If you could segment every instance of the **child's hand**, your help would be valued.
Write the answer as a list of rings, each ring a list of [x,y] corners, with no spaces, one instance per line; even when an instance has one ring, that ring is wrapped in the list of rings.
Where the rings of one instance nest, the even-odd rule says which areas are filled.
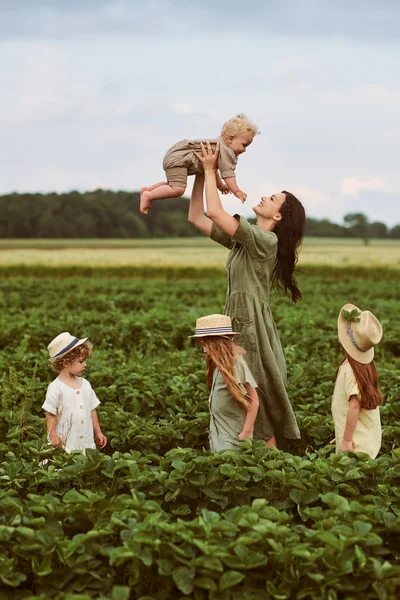
[[[219,192],[220,191],[223,195],[230,193],[230,191],[227,185],[222,182],[218,185]]]
[[[347,441],[343,440],[340,446],[340,450],[344,452],[351,451],[353,451],[354,445],[355,444],[351,441]]]
[[[50,441],[51,445],[55,448],[59,447],[63,447],[63,444],[61,439],[56,433],[52,433],[50,436]]]
[[[244,192],[240,190],[235,193],[235,196],[241,200],[243,204],[245,202],[247,198],[247,194]]]
[[[238,439],[241,440],[243,440],[250,437],[251,433],[252,432],[246,432],[245,430],[241,430],[243,431],[238,435]]]
[[[103,448],[105,447],[107,443],[107,438],[102,434],[104,433],[100,432],[96,435],[96,446],[99,448]]]

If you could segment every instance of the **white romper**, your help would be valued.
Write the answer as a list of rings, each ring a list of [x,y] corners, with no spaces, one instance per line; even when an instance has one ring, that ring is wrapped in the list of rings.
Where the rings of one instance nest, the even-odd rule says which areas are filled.
[[[57,416],[56,432],[62,441],[66,451],[79,450],[83,451],[87,448],[95,448],[93,427],[91,415],[91,411],[97,407],[100,403],[96,395],[89,382],[83,378],[78,378],[81,382],[81,387],[78,389],[74,389],[64,383],[57,377],[48,387],[45,401],[42,407],[45,411]]]

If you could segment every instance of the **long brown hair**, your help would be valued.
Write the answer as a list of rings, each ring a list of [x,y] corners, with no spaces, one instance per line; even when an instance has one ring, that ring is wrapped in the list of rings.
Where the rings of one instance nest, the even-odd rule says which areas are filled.
[[[301,244],[305,229],[306,220],[304,207],[301,203],[294,195],[287,191],[283,191],[286,197],[280,209],[282,218],[277,223],[273,231],[278,236],[278,244],[277,255],[274,266],[272,276],[273,285],[278,290],[283,291],[285,295],[289,295],[294,303],[302,299],[302,295],[297,285],[297,281],[294,275],[295,267],[298,260],[298,251]]]
[[[373,360],[370,364],[362,364],[357,361],[346,353],[346,357],[342,360],[341,365],[347,359],[350,365],[359,389],[359,399],[361,408],[369,410],[375,409],[384,402],[383,397],[378,387],[379,381],[377,371]]]
[[[234,375],[234,368],[239,357],[244,354],[244,350],[239,346],[230,338],[223,336],[207,336],[201,338],[201,343],[204,347],[206,351],[206,378],[208,389],[211,390],[214,372],[216,368],[219,370],[233,398],[243,410],[248,411],[251,404],[249,397],[243,393]]]

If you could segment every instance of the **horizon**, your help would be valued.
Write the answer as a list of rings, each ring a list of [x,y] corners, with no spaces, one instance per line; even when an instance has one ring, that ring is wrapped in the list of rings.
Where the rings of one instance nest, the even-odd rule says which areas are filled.
[[[32,192],[27,191],[25,192],[20,192],[14,191],[7,194],[0,194],[0,198],[4,196],[16,194],[19,195],[59,195],[57,196],[71,194],[75,192],[83,195],[87,193],[95,193],[96,191],[109,192],[116,194],[120,193],[137,194],[140,196],[140,190],[113,189],[103,188],[98,188],[90,190],[80,190],[72,189],[68,191],[56,191],[42,192],[38,191]],[[345,215],[342,215],[341,222],[335,221],[326,217],[315,217],[306,213],[306,219],[312,219],[318,221],[327,221],[332,224],[342,227],[346,227],[344,220]],[[390,225],[384,221],[380,221],[372,220],[369,215],[364,212],[363,214],[367,219],[369,224],[380,223],[384,223],[389,231],[400,225],[400,222]],[[171,198],[167,200],[175,200],[179,201],[182,200],[189,202],[190,198],[185,195],[180,198]],[[255,218],[254,212],[250,209],[252,211],[244,215],[247,218]],[[226,196],[221,195],[222,205],[226,199]],[[141,215],[138,210],[138,215],[145,220],[147,215]],[[158,203],[164,200],[156,201]]]

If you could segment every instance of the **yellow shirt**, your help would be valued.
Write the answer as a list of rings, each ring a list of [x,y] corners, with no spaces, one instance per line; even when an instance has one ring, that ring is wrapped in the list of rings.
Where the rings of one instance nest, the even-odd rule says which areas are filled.
[[[349,400],[352,395],[359,396],[359,389],[349,362],[345,361],[340,367],[335,384],[332,400],[332,404],[331,409],[335,427],[336,452],[339,451],[343,438],[349,406]],[[369,410],[361,408],[353,436],[353,451],[366,453],[372,458],[376,457],[380,449],[382,436],[381,431],[380,414],[379,406],[375,409]]]

